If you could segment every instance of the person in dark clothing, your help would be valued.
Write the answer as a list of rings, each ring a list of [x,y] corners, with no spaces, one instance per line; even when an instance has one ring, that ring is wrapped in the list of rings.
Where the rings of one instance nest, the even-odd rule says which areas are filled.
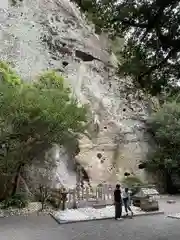
[[[115,213],[115,218],[116,220],[121,219],[122,211],[122,201],[121,194],[120,185],[118,184],[117,183],[116,188],[114,192],[114,197]]]

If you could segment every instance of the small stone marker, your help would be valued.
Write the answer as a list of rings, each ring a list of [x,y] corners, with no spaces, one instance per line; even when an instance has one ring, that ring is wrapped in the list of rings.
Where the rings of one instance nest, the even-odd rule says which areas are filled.
[[[172,204],[176,203],[176,201],[174,200],[167,200],[167,203]]]
[[[179,219],[180,219],[180,213],[175,213],[177,214],[172,214],[167,216],[168,218]]]

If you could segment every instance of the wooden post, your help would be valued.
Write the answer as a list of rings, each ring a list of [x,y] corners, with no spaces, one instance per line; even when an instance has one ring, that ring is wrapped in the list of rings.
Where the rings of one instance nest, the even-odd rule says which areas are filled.
[[[112,197],[112,186],[110,184],[108,187],[108,199],[110,199],[111,201]]]
[[[62,198],[62,210],[64,211],[65,210],[65,206],[67,199],[67,194],[68,194],[65,188],[64,187],[61,194]]]
[[[76,191],[77,190],[73,189],[72,195],[73,209],[77,209],[76,196]]]
[[[98,199],[98,187],[96,187],[96,202]]]
[[[56,195],[58,195],[58,202],[57,207],[58,209],[61,208],[62,194],[61,196],[62,192],[62,189],[60,188],[58,192],[56,190]]]
[[[84,187],[81,187],[82,194],[81,199],[84,200]]]
[[[67,209],[71,204],[72,200],[72,196],[71,189],[68,189],[67,200]]]
[[[103,188],[103,200],[106,200],[107,196],[107,185],[104,185]]]
[[[86,187],[85,192],[85,200],[88,201],[89,199],[89,187]]]
[[[102,199],[103,195],[102,197],[103,193],[102,195],[103,188],[101,187],[99,187],[99,192],[98,190],[99,194],[99,199],[102,200]]]
[[[77,198],[79,201],[80,199],[80,188],[79,184],[76,188]]]
[[[77,169],[77,177],[78,175],[77,184],[77,197],[79,201],[80,199],[80,181],[81,183],[80,174],[80,167],[78,164]]]

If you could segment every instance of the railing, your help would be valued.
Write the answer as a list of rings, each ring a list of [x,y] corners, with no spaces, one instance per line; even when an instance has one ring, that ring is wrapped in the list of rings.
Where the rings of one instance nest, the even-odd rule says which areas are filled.
[[[66,207],[69,208],[73,208],[76,203],[77,208],[78,207],[80,207],[91,206],[97,203],[103,204],[104,205],[108,205],[113,203],[113,198],[114,186],[110,185],[104,185],[101,187],[96,187],[96,188],[92,190],[90,187],[86,187],[84,188],[80,187],[75,189],[66,189],[67,195]],[[52,198],[57,201],[58,203],[61,197],[61,190],[59,189],[52,191]]]
[[[66,204],[66,208],[81,207],[91,207],[96,204],[105,205],[111,205],[113,204],[114,196],[114,187],[116,186],[112,185],[105,184],[97,187],[92,190],[89,186],[84,188],[80,187],[75,189],[66,189],[67,197]],[[61,189],[57,189],[52,191],[52,197],[57,203],[60,202],[61,196]],[[154,185],[146,184],[142,185],[139,185],[140,188],[147,188],[149,189],[154,188]]]

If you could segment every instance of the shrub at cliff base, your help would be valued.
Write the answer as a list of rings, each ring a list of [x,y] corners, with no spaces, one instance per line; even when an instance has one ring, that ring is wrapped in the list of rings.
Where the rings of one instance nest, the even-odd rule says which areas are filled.
[[[61,144],[66,146],[72,144],[77,143],[78,133],[84,133],[86,122],[86,110],[84,107],[78,106],[77,102],[71,97],[71,93],[69,88],[65,86],[64,78],[53,71],[46,72],[38,77],[36,80],[28,83],[22,80],[8,65],[3,62],[0,62],[0,127],[1,131],[0,138],[0,174],[12,174],[14,182],[14,186],[9,195],[14,195],[16,191],[19,173],[21,172],[23,166],[31,163],[34,158],[43,159],[44,153],[51,147],[53,143]]]

